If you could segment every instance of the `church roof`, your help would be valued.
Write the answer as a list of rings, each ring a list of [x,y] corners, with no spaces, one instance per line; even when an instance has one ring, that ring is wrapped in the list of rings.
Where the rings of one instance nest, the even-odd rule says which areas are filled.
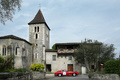
[[[50,29],[47,24],[45,20],[41,11],[42,10],[39,10],[32,21],[28,23],[29,25],[31,24],[35,24],[46,23],[44,24],[48,27],[49,31]]]
[[[26,40],[16,36],[12,35],[8,35],[6,36],[1,36],[0,39],[12,39],[24,41],[31,45],[31,43],[27,41]]]

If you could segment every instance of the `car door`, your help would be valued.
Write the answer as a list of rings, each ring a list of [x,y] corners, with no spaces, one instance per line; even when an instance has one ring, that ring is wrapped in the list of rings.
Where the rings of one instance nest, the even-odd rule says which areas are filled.
[[[72,75],[74,73],[71,71],[67,71],[68,76],[69,75]]]
[[[67,71],[63,71],[63,76],[66,76],[67,75]]]

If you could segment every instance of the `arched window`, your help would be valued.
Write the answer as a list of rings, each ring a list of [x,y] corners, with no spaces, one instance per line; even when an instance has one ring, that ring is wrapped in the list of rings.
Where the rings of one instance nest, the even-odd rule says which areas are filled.
[[[39,32],[39,25],[37,28],[37,32]]]
[[[36,33],[36,26],[34,30]]]
[[[6,55],[6,46],[4,44],[2,50],[2,55]]]

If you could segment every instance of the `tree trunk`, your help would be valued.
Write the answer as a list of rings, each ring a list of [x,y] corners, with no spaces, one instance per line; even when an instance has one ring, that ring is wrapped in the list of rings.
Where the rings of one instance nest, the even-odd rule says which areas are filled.
[[[86,59],[85,60],[85,64],[88,72],[90,72],[90,68],[88,63]]]

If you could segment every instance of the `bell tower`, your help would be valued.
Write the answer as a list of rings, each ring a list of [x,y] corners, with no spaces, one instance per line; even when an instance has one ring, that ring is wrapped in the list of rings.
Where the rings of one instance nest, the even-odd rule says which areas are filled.
[[[44,64],[45,62],[45,49],[49,49],[49,44],[50,40],[49,42],[50,38],[49,39],[50,32],[49,34],[50,30],[50,29],[45,20],[41,11],[40,9],[35,16],[33,20],[28,23],[29,27],[29,42],[33,44],[33,63],[40,63]]]

